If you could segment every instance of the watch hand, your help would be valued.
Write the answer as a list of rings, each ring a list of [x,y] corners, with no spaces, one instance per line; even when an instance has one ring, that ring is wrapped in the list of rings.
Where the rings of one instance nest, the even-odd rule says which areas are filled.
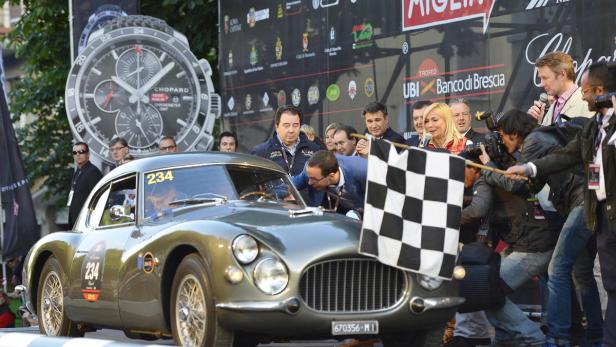
[[[113,97],[113,92],[111,92],[107,94],[105,100],[103,104],[103,108],[107,108]]]
[[[136,89],[123,80],[116,76],[112,76],[111,78],[113,82],[114,82],[127,91],[131,94],[129,100],[130,103],[133,103],[137,101],[137,89]]]
[[[175,64],[174,62],[170,62],[157,73],[146,83],[137,90],[138,94],[138,96],[142,96],[158,83],[162,78],[174,68]]]
[[[138,68],[134,71],[130,73],[125,76],[127,78],[135,74],[136,73],[137,73],[141,72],[144,68],[145,67],[140,67]]]
[[[139,129],[144,136],[145,140],[147,140],[147,136],[143,128],[142,127],[141,122],[138,120],[136,120],[136,124]]]

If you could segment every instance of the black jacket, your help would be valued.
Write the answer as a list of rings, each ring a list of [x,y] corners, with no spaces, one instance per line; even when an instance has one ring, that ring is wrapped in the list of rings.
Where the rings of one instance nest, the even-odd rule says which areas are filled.
[[[549,155],[531,162],[536,166],[538,176],[550,175],[559,171],[581,164],[585,171],[584,178],[588,177],[588,164],[594,162],[594,141],[598,133],[596,116],[589,120],[580,133],[565,147],[555,151]],[[611,232],[616,233],[616,148],[612,145],[607,144],[608,139],[613,135],[616,129],[616,116],[612,115],[605,130],[607,135],[602,144],[602,153],[603,169],[605,176],[606,198],[606,207],[609,223],[609,228]],[[586,225],[591,230],[596,230],[597,224],[597,198],[594,190],[584,189],[584,204]],[[586,187],[587,183],[583,185]]]
[[[83,167],[75,171],[73,175],[71,189],[74,191],[69,209],[69,225],[71,229],[74,225],[79,214],[79,213],[91,191],[102,177],[101,171],[89,161],[83,166]]]
[[[495,194],[494,212],[490,220],[490,229],[501,223],[499,228],[493,231],[498,233],[502,240],[509,244],[512,250],[522,252],[542,252],[553,249],[558,235],[552,232],[546,219],[538,219],[534,211],[536,207],[533,202],[528,201],[532,196],[528,182],[510,180],[500,174],[484,170],[482,173],[487,183],[493,186]],[[489,162],[488,166],[497,167],[494,163]]]
[[[299,140],[294,156],[287,151],[283,152],[283,148],[276,133],[274,132],[273,136],[265,142],[256,146],[252,151],[251,154],[259,156],[271,160],[280,166],[284,170],[292,176],[300,174],[304,167],[306,162],[316,151],[320,150],[320,146],[311,141],[302,133],[300,133]]]
[[[566,170],[562,170],[533,181],[538,190],[542,188],[545,182],[550,186],[550,191],[549,198],[558,212],[565,216],[575,207],[580,205],[584,202],[585,179],[583,169],[581,165],[576,165]],[[562,145],[553,131],[556,125],[545,127],[541,127],[537,128],[524,139],[522,152],[522,162],[528,162],[541,158],[558,149],[562,148]]]
[[[471,127],[464,136],[474,144],[483,143],[485,143],[485,134],[474,130]]]
[[[403,136],[392,130],[391,127],[387,127],[389,128],[383,133],[382,139],[385,139],[395,143],[404,144],[405,140]],[[363,133],[368,134],[369,132],[366,128]]]

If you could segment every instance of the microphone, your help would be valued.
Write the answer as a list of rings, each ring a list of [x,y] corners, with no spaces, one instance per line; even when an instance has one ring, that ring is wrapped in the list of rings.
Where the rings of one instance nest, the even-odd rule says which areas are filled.
[[[543,103],[544,104],[546,108],[550,106],[549,103],[549,98],[547,94],[548,93],[542,92],[539,97],[539,101]]]
[[[431,134],[426,132],[424,135],[420,144],[421,149],[422,148],[426,147],[429,143],[432,137],[432,135]]]

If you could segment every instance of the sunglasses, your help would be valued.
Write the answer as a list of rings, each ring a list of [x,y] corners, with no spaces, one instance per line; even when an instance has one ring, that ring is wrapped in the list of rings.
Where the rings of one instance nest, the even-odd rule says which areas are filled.
[[[74,155],[81,154],[85,154],[89,152],[86,150],[80,150],[78,151],[72,151],[72,154]]]

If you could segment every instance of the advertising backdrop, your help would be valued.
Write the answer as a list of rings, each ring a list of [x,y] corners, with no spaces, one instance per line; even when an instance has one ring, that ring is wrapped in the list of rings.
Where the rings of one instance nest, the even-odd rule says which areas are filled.
[[[412,131],[411,107],[418,99],[443,102],[463,98],[470,104],[472,112],[490,110],[501,112],[514,108],[526,110],[541,92],[533,63],[540,55],[557,50],[568,52],[575,60],[578,83],[582,71],[593,62],[603,59],[611,61],[616,57],[616,2],[612,0],[440,0],[276,0],[219,0],[220,29],[219,66],[225,130],[237,131],[241,150],[246,151],[273,134],[275,109],[282,104],[292,104],[301,108],[306,116],[305,122],[313,126],[322,138],[326,125],[335,121],[354,126],[361,132],[365,129],[361,112],[366,103],[377,100],[388,105],[391,127],[398,132]]]

